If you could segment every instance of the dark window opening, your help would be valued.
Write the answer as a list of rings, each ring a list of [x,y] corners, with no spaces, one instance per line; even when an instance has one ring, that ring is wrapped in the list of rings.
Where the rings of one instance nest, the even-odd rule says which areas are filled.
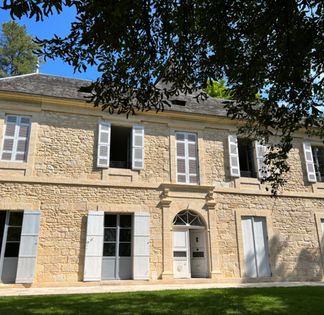
[[[238,141],[239,160],[240,166],[240,175],[243,177],[251,177],[256,178],[257,176],[255,162],[253,146],[253,144],[251,140],[242,138],[239,138]]]
[[[180,100],[171,100],[171,103],[174,105],[185,106],[186,105],[186,101]]]
[[[322,182],[324,182],[324,147],[320,147],[312,146],[313,159],[314,163],[317,180],[317,181]]]
[[[6,215],[6,211],[0,211],[0,256],[1,258],[1,253],[3,237],[4,233],[5,225]]]
[[[118,168],[131,169],[131,134],[132,129],[131,128],[115,126],[111,126],[111,137],[110,160],[110,167],[114,168]]]

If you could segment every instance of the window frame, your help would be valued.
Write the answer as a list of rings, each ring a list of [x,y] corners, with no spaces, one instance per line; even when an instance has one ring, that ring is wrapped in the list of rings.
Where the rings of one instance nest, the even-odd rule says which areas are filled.
[[[323,151],[323,169],[324,167],[324,146],[319,145],[311,144],[312,155],[313,159],[314,169],[315,169],[316,181],[320,183],[324,183],[324,170],[322,174],[320,171],[320,165],[321,165],[318,160],[318,156],[315,157],[314,153],[315,149],[321,149],[319,150]]]
[[[237,141],[239,164],[240,177],[249,178],[258,178],[258,165],[257,161],[256,152],[255,142],[248,138],[243,138],[237,137]],[[247,159],[245,164],[247,164],[249,168],[251,163],[251,170],[244,171],[243,172],[241,168],[242,166],[241,159],[244,158],[240,155],[240,151],[243,149],[240,150],[240,144],[243,145],[242,141],[246,142],[245,143],[246,150],[244,150],[245,156],[243,157]],[[247,172],[251,173],[251,176],[246,176]],[[252,151],[250,152],[249,153],[249,148]],[[251,157],[248,155],[252,155]],[[244,174],[241,173],[244,172]]]
[[[174,134],[175,138],[175,167],[176,183],[178,184],[199,185],[201,180],[200,177],[199,154],[198,133],[189,131],[184,131],[176,130]],[[191,157],[189,157],[188,142],[188,135],[194,135],[195,137],[195,148],[196,154],[195,158]],[[179,173],[178,170],[178,159],[181,159],[185,161],[185,173]],[[178,141],[182,142],[184,145],[184,156],[178,156],[177,147]],[[190,173],[189,161],[191,160],[196,161],[196,174]],[[192,176],[195,175],[197,179],[195,183],[191,183],[190,180],[190,176]],[[182,182],[177,179],[179,175],[185,176],[185,182]],[[184,140],[177,140],[177,135],[179,134],[183,134],[184,136]]]
[[[0,163],[25,163],[28,161],[28,157],[30,152],[30,146],[32,130],[32,115],[25,115],[6,113],[4,117],[3,131],[2,136],[2,140],[0,154]],[[29,119],[28,130],[28,135],[23,139],[26,139],[26,145],[24,153],[24,160],[18,160],[16,159],[18,143],[19,139],[19,133],[21,125],[27,126],[27,123],[21,123],[22,119]],[[15,132],[13,137],[9,136],[10,137],[6,136],[6,132],[8,121],[8,117],[16,117],[15,128]],[[13,147],[12,151],[4,150],[4,144],[6,139],[13,138]],[[5,152],[11,152],[11,160],[3,159],[2,157]],[[18,151],[21,153],[23,152]]]
[[[274,267],[276,263],[274,257],[271,252],[270,242],[274,234],[273,235],[272,210],[251,209],[241,208],[237,208],[235,211],[236,231],[238,244],[239,262],[239,269],[240,277],[243,278],[256,279],[254,278],[246,277],[245,273],[244,254],[242,221],[242,217],[263,217],[265,218],[267,234],[267,243],[269,258],[270,277],[263,277],[257,278],[258,280],[263,279],[268,279],[274,276],[272,272],[275,268]]]

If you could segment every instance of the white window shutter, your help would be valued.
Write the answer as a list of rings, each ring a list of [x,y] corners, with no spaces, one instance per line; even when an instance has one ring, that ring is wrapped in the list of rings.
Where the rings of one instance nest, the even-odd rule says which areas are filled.
[[[323,241],[324,243],[324,219],[320,219],[321,229],[321,234],[320,232],[321,238],[321,243],[323,243],[322,246],[324,246],[324,245]]]
[[[111,128],[111,124],[108,122],[102,121],[99,124],[98,137],[98,141],[97,162],[97,167],[105,168],[109,168],[110,152],[110,148]]]
[[[150,258],[150,217],[149,213],[144,213],[138,212],[134,214],[134,220],[133,243],[133,276],[134,280],[144,280],[149,279],[150,261],[149,256]]]
[[[24,211],[23,218],[21,237],[19,251],[17,271],[16,278],[16,283],[32,283],[34,278],[36,264],[37,248],[39,231],[40,223],[40,211]]]
[[[132,129],[132,169],[135,170],[139,170],[144,169],[144,126],[138,125],[134,125]]]
[[[253,220],[253,225],[255,245],[255,251],[256,261],[258,273],[258,277],[268,277],[271,275],[269,263],[269,258],[267,242],[268,242],[267,237],[266,229],[265,218],[259,217],[254,217]]]
[[[254,240],[253,233],[253,226],[252,217],[242,217],[242,230],[244,259],[244,275],[248,277],[257,277],[257,272],[255,258]]]
[[[312,151],[311,144],[308,142],[304,142],[303,144],[306,167],[308,179],[309,182],[316,182],[316,176],[314,164]]]
[[[257,165],[258,178],[260,179],[267,178],[269,175],[269,166],[264,163],[266,152],[267,154],[267,146],[260,144],[260,142],[259,141],[255,141],[254,146],[255,146],[255,150]]]
[[[229,135],[228,137],[229,155],[230,171],[230,175],[233,177],[240,177],[240,169],[239,160],[238,147],[237,136],[235,135]]]
[[[84,281],[101,281],[102,263],[103,248],[104,226],[104,211],[89,211],[87,221],[87,231],[85,251],[84,276]]]

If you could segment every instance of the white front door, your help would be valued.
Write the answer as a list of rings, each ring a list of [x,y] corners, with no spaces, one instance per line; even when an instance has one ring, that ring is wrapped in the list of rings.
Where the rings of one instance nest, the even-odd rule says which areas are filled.
[[[191,230],[190,231],[190,254],[191,258],[190,262],[191,264],[191,276],[195,278],[205,278],[208,276],[207,263],[206,241],[205,238],[205,230],[197,230],[193,229]]]
[[[173,270],[175,278],[191,278],[190,267],[190,254],[189,247],[190,249],[189,233],[189,229],[185,229],[183,230],[174,230],[173,233]]]

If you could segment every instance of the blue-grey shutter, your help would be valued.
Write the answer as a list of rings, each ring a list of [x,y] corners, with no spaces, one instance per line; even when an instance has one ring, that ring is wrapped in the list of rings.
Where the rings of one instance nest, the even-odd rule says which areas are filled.
[[[40,211],[24,211],[20,244],[19,251],[17,270],[16,279],[16,283],[32,283],[34,278],[36,264],[37,248],[39,231],[40,223]]]
[[[134,213],[134,221],[133,244],[133,279],[138,280],[149,279],[150,259],[150,217],[149,213],[143,213],[137,212],[139,213]]]
[[[230,175],[233,177],[240,177],[240,171],[239,158],[238,147],[237,136],[235,135],[229,135],[228,137],[229,157],[230,171]]]
[[[103,246],[104,224],[104,211],[89,211],[87,221],[87,231],[85,251],[84,277],[84,281],[100,281],[101,279],[102,258],[103,252]]]
[[[316,179],[315,167],[314,164],[312,151],[311,144],[308,142],[304,142],[303,144],[305,160],[306,164],[306,169],[309,183],[310,182],[314,182],[318,181]]]
[[[111,128],[111,124],[108,122],[102,121],[99,123],[98,138],[97,159],[97,167],[106,168],[110,167],[109,166],[110,156],[110,148]]]
[[[144,169],[144,127],[140,125],[134,125],[132,129],[132,169],[135,170],[139,170]]]

